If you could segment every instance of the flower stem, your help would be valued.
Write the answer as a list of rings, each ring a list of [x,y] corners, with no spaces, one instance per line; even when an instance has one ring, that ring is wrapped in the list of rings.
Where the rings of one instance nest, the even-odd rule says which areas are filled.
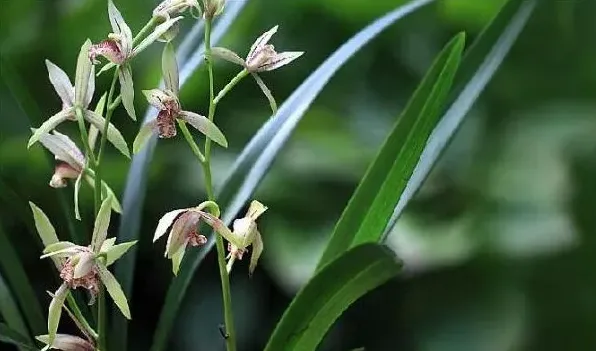
[[[106,143],[109,124],[114,111],[117,106],[113,104],[113,99],[116,82],[118,78],[118,73],[119,67],[117,67],[114,73],[106,103],[107,106],[104,126],[101,135],[100,145],[95,163],[94,197],[96,202],[101,202],[102,192],[101,164],[103,151]],[[106,320],[105,299],[104,288],[100,286],[98,297],[97,312],[98,345],[98,349],[102,351],[106,351],[105,334]]]
[[[81,327],[85,329],[83,332],[89,334],[92,338],[97,339],[98,335],[95,331],[89,324],[85,317],[84,317],[73,296],[70,291],[67,296],[67,300],[69,307],[77,321],[81,326]]]
[[[89,144],[89,140],[87,130],[84,121],[83,112],[80,107],[75,107],[75,113],[78,124],[81,137],[83,143],[85,147],[87,160],[90,160],[91,164],[96,165],[96,160],[91,145]],[[95,197],[94,202],[95,213],[99,212],[100,204],[101,200]]]
[[[248,70],[244,69],[238,73],[217,95],[213,101],[213,105],[217,105],[224,96],[238,83],[245,77],[249,74]]]
[[[221,281],[224,313],[226,344],[227,351],[235,351],[236,347],[234,321],[231,300],[229,277],[227,271],[225,258],[226,254],[222,236],[216,234],[215,236],[218,258],[218,263]],[[205,21],[205,54],[209,77],[209,92],[210,94],[208,119],[213,122],[216,104],[214,97],[214,84],[211,45],[211,36],[212,20],[208,17]],[[206,192],[209,200],[213,201],[215,200],[212,181],[210,160],[211,140],[206,137],[205,148],[205,161],[203,164]]]
[[[157,19],[153,16],[149,21],[137,34],[133,39],[133,47],[137,45],[140,41],[146,37],[146,36],[153,28],[157,23]]]
[[[200,149],[194,140],[184,121],[178,119],[177,121],[179,126],[182,131],[185,138],[188,143],[194,154],[202,165],[205,163],[205,158]]]

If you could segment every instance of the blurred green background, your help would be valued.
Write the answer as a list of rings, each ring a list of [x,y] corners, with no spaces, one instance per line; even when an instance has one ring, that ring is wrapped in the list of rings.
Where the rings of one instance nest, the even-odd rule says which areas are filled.
[[[475,106],[441,160],[387,241],[405,262],[405,274],[357,302],[338,322],[321,349],[342,351],[365,345],[367,350],[596,350],[596,20],[596,0],[543,1],[504,63]],[[233,300],[241,350],[260,350],[296,290],[309,278],[334,224],[393,123],[435,55],[454,33],[465,30],[471,41],[502,5],[503,0],[440,0],[390,27],[343,67],[316,100],[254,196],[271,208],[260,222],[265,244],[264,258],[254,277],[248,280],[245,261],[237,266],[232,277]],[[87,37],[98,42],[109,29],[105,0],[0,0],[2,75],[0,90],[0,227],[18,250],[45,310],[50,299],[43,291],[56,289],[49,264],[38,260],[40,250],[26,201],[33,201],[45,211],[65,239],[67,223],[58,205],[60,196],[72,207],[72,186],[58,190],[47,186],[54,168],[41,146],[25,149],[31,125],[37,126],[60,106],[48,79],[44,61],[47,57],[72,76],[79,47]],[[281,27],[273,42],[279,50],[305,50],[306,54],[290,66],[262,76],[280,103],[334,50],[362,27],[405,1],[399,0],[251,0],[220,44],[245,55],[254,38],[277,23]],[[160,142],[150,168],[148,195],[143,207],[143,221],[132,304],[130,351],[148,349],[171,275],[169,262],[161,257],[164,243],[150,244],[158,218],[166,211],[199,203],[205,198],[200,170],[185,142],[175,139]],[[215,254],[210,254],[195,276],[173,331],[169,350],[224,350],[218,326],[223,320]],[[215,183],[222,182],[231,163],[269,114],[267,102],[253,81],[246,79],[229,95],[218,110],[217,123],[231,141],[229,149],[215,149]],[[155,45],[135,60],[134,77],[136,90],[154,88],[160,77],[160,45]],[[181,100],[187,110],[206,111],[206,71],[199,68],[182,91]],[[123,0],[115,1],[135,33],[148,20],[155,1]],[[129,163],[111,148],[103,172],[117,194],[122,194]],[[138,128],[120,108],[113,120],[131,144]],[[89,230],[93,211],[91,191],[82,192],[83,221],[77,224],[79,230]],[[236,66],[221,63],[216,66],[216,85],[222,87],[236,72]],[[109,76],[99,78],[97,91],[108,89]],[[139,115],[147,105],[138,93],[136,102]],[[77,132],[69,126],[59,129],[77,138]],[[192,26],[194,19],[185,19],[182,32]],[[73,326],[63,323],[64,331],[74,332]]]

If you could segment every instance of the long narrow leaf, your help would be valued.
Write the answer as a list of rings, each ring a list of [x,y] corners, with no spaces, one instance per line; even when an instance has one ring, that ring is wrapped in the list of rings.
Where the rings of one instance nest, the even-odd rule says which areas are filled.
[[[266,346],[265,351],[298,351],[315,350],[331,326],[350,305],[362,296],[396,276],[402,266],[391,251],[380,245],[368,243],[353,248],[321,269],[298,293],[282,317]]]
[[[233,220],[259,184],[275,158],[310,105],[337,70],[366,44],[381,32],[396,21],[432,2],[434,0],[416,0],[394,10],[378,19],[355,35],[338,49],[304,81],[279,109],[276,115],[265,124],[251,140],[239,157],[222,187],[217,192],[218,205],[225,210],[223,218],[227,225]],[[169,288],[157,329],[152,350],[157,351],[162,350],[181,303],[195,271],[209,251],[213,248],[214,243],[211,239],[202,250],[193,250],[186,253],[180,272]]]
[[[25,336],[11,328],[5,323],[0,323],[0,342],[11,344],[18,347],[21,350],[31,350],[35,351],[39,349]]]
[[[537,4],[537,0],[509,0],[503,7],[496,17],[480,35],[462,61],[462,69],[456,78],[455,86],[459,86],[454,95],[454,100],[431,135],[411,177],[408,182],[393,213],[384,236],[390,232],[407,204],[421,186],[439,157],[461,124],[463,120],[503,61],[528,21]]]
[[[0,273],[0,314],[9,327],[22,335],[30,335],[22,315],[14,298],[13,294],[1,272]]]
[[[156,138],[151,138],[140,152],[134,156],[128,174],[123,199],[123,215],[121,219],[118,236],[120,242],[138,240],[141,220],[142,206],[145,197],[147,181],[147,172],[156,144]],[[204,47],[202,43],[189,55],[192,46],[201,32],[203,26],[199,22],[191,30],[183,40],[180,48],[177,52],[177,60],[181,63],[180,88],[182,89],[187,80],[203,62],[202,57]],[[136,254],[136,247],[132,247],[128,254],[119,259],[116,264],[115,275],[120,283],[126,296],[132,296],[132,287]],[[240,0],[228,3],[225,12],[218,20],[212,32],[212,44],[215,45],[223,36],[249,0]],[[112,349],[127,349],[127,327],[129,322],[117,312],[113,319],[113,327],[111,337]],[[149,108],[145,115],[143,124],[155,119],[156,113],[155,109]]]
[[[0,266],[8,283],[11,287],[32,333],[37,334],[44,332],[45,328],[45,318],[38,300],[31,285],[30,281],[19,258],[6,233],[0,225]]]
[[[383,233],[402,192],[413,171],[419,157],[432,130],[437,123],[444,104],[447,98],[463,52],[465,37],[462,33],[449,42],[438,56],[409,101],[383,146],[363,178],[336,225],[329,242],[319,263],[320,267],[354,246],[366,242],[378,242]]]

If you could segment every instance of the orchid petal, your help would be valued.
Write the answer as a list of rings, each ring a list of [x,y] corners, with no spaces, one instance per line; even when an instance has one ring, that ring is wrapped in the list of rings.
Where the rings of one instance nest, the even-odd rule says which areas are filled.
[[[102,203],[96,217],[95,222],[93,233],[91,241],[91,250],[96,253],[98,253],[101,247],[107,236],[107,232],[109,227],[111,214],[111,198],[106,198]]]
[[[130,311],[125,294],[124,294],[120,285],[112,273],[108,270],[106,266],[100,263],[99,262],[96,266],[100,278],[109,294],[122,313],[127,319],[131,319]]]
[[[247,63],[249,61],[254,57],[255,53],[259,51],[259,49],[266,45],[274,34],[278,31],[278,27],[277,25],[273,27],[273,28],[266,32],[261,35],[253,44],[246,59]]]
[[[38,128],[35,131],[29,140],[27,146],[28,148],[38,141],[43,134],[47,134],[58,126],[58,125],[72,117],[74,114],[74,108],[70,107],[59,112],[51,117],[47,120]]]
[[[181,111],[179,117],[181,119],[187,122],[206,136],[220,145],[227,148],[228,144],[224,135],[214,123],[204,116],[192,112],[186,111]]]
[[[189,209],[179,209],[168,212],[162,216],[159,221],[154,235],[153,242],[156,242],[160,237],[164,235],[177,217],[182,213]]]
[[[88,82],[95,79],[93,64],[89,57],[89,49],[92,45],[90,40],[88,38],[82,46],[78,57],[76,70],[75,83],[75,105],[85,108],[89,105],[84,103],[91,98],[87,95],[89,94],[88,90],[92,87],[91,95],[93,94],[94,86],[94,82]]]
[[[163,77],[166,89],[172,91],[177,97],[179,93],[179,73],[178,66],[174,49],[173,44],[167,43],[164,47],[162,58],[162,69]]]
[[[288,64],[304,54],[304,52],[295,52],[287,51],[289,52],[284,52],[276,54],[272,59],[267,61],[266,63],[259,67],[258,66],[258,71],[271,71],[281,67]]]
[[[252,75],[255,80],[262,91],[268,100],[272,111],[272,115],[275,115],[277,111],[277,104],[270,90],[266,85],[262,79],[256,73],[252,73]]]
[[[254,240],[252,244],[252,252],[249,267],[249,276],[252,276],[257,265],[259,258],[261,255],[263,251],[263,244],[261,235],[257,230]]]
[[[133,246],[137,243],[136,239],[135,241],[127,242],[112,246],[112,247],[107,250],[106,251],[106,266],[109,266],[122,256]]]
[[[127,56],[131,53],[132,47],[132,43],[133,39],[131,31],[129,27],[124,20],[119,10],[117,9],[112,0],[108,0],[108,10],[109,18],[113,32],[121,36],[121,43],[125,56]]]
[[[91,272],[95,263],[95,255],[90,252],[84,252],[79,254],[79,260],[74,268],[73,277],[75,279],[81,278],[85,276]]]
[[[245,66],[246,65],[244,59],[243,59],[238,55],[232,51],[228,49],[221,47],[213,47],[211,51],[213,55],[217,57],[227,61],[241,66]]]
[[[171,257],[172,265],[172,270],[174,275],[177,276],[183,258],[186,250],[187,242],[188,241],[184,241],[184,242],[178,249]]]
[[[60,97],[64,106],[72,107],[74,103],[74,88],[70,80],[65,72],[60,68],[56,65],[50,61],[46,59],[45,61],[49,75],[49,79],[59,97]]]
[[[165,33],[176,23],[184,17],[180,16],[175,18],[167,20],[167,21],[157,26],[152,33],[147,36],[143,41],[134,48],[132,52],[132,57],[138,54],[148,47],[152,43],[154,42]]]
[[[131,68],[129,64],[125,64],[118,68],[119,79],[121,87],[122,102],[129,116],[136,122],[136,116],[134,106],[134,90],[132,74]]]
[[[48,345],[53,345],[55,340],[64,302],[69,291],[68,287],[64,282],[55,293],[49,307],[48,318]]]
[[[143,125],[140,129],[133,143],[133,155],[139,152],[154,133],[157,121],[153,120]]]
[[[56,334],[54,341],[50,346],[49,339],[49,335],[41,335],[34,337],[39,341],[47,345],[48,349],[51,345],[51,348],[66,351],[92,351],[96,348],[89,342],[79,337],[63,334]]]
[[[54,155],[56,159],[65,162],[73,168],[79,170],[83,169],[85,162],[85,158],[82,152],[72,140],[68,136],[54,130],[53,134],[48,133],[42,134],[39,138],[39,142]],[[31,130],[35,133],[35,128]]]

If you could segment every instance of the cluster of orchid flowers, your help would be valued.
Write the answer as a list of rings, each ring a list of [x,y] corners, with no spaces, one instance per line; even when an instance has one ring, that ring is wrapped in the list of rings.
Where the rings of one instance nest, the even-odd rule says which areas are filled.
[[[163,139],[177,136],[177,124],[185,131],[187,123],[220,146],[227,147],[228,143],[224,135],[210,118],[183,109],[179,99],[179,84],[178,67],[172,42],[177,32],[181,14],[189,10],[193,16],[214,17],[223,11],[225,0],[165,0],[153,10],[152,33],[142,33],[144,29],[135,37],[112,0],[108,0],[108,13],[112,31],[105,40],[93,45],[88,39],[82,46],[78,57],[74,85],[64,71],[52,62],[45,60],[50,81],[62,102],[62,109],[33,131],[27,147],[39,142],[55,156],[56,166],[49,185],[55,188],[67,187],[67,180],[74,180],[75,217],[80,220],[78,196],[83,178],[90,187],[100,186],[101,205],[97,214],[90,244],[86,246],[59,240],[51,223],[41,209],[31,203],[37,229],[45,247],[42,258],[52,258],[63,284],[52,295],[48,316],[48,334],[37,337],[48,348],[67,350],[92,350],[96,348],[97,333],[89,326],[71,313],[65,302],[72,289],[82,288],[88,292],[91,304],[103,286],[126,318],[131,318],[127,300],[119,284],[108,268],[137,242],[115,243],[116,238],[107,238],[111,212],[121,213],[122,209],[117,197],[107,183],[96,184],[96,177],[91,160],[99,134],[125,156],[130,157],[128,145],[120,132],[108,119],[106,109],[115,109],[121,102],[129,116],[136,121],[131,60],[156,41],[166,42],[162,56],[163,89],[143,90],[146,100],[159,111],[155,119],[142,125],[133,143],[133,153],[137,153],[153,134]],[[231,271],[235,260],[240,260],[252,245],[249,274],[253,273],[263,249],[263,243],[256,224],[256,219],[268,209],[258,201],[252,201],[245,216],[234,221],[232,230],[220,219],[220,209],[214,201],[205,201],[195,207],[174,210],[165,214],[159,221],[153,238],[154,242],[168,233],[165,256],[172,261],[172,271],[176,275],[188,246],[202,246],[209,240],[197,231],[201,222],[228,241],[227,272]],[[278,27],[276,26],[256,39],[245,59],[225,48],[212,48],[211,53],[215,56],[242,66],[234,84],[246,75],[252,75],[268,100],[275,114],[276,102],[258,73],[276,69],[296,59],[303,52],[289,52],[277,53],[269,42]],[[95,65],[99,64],[99,56],[108,60],[97,75],[114,68],[116,72],[108,98],[105,93],[92,110],[90,106],[95,92]],[[82,152],[70,138],[55,129],[67,120],[76,122],[87,132],[85,121],[89,125],[88,134],[80,132],[86,153]],[[63,308],[84,333],[85,339],[57,333]],[[112,96],[117,75],[121,94],[116,99]],[[215,100],[219,101],[233,85],[227,84]]]

